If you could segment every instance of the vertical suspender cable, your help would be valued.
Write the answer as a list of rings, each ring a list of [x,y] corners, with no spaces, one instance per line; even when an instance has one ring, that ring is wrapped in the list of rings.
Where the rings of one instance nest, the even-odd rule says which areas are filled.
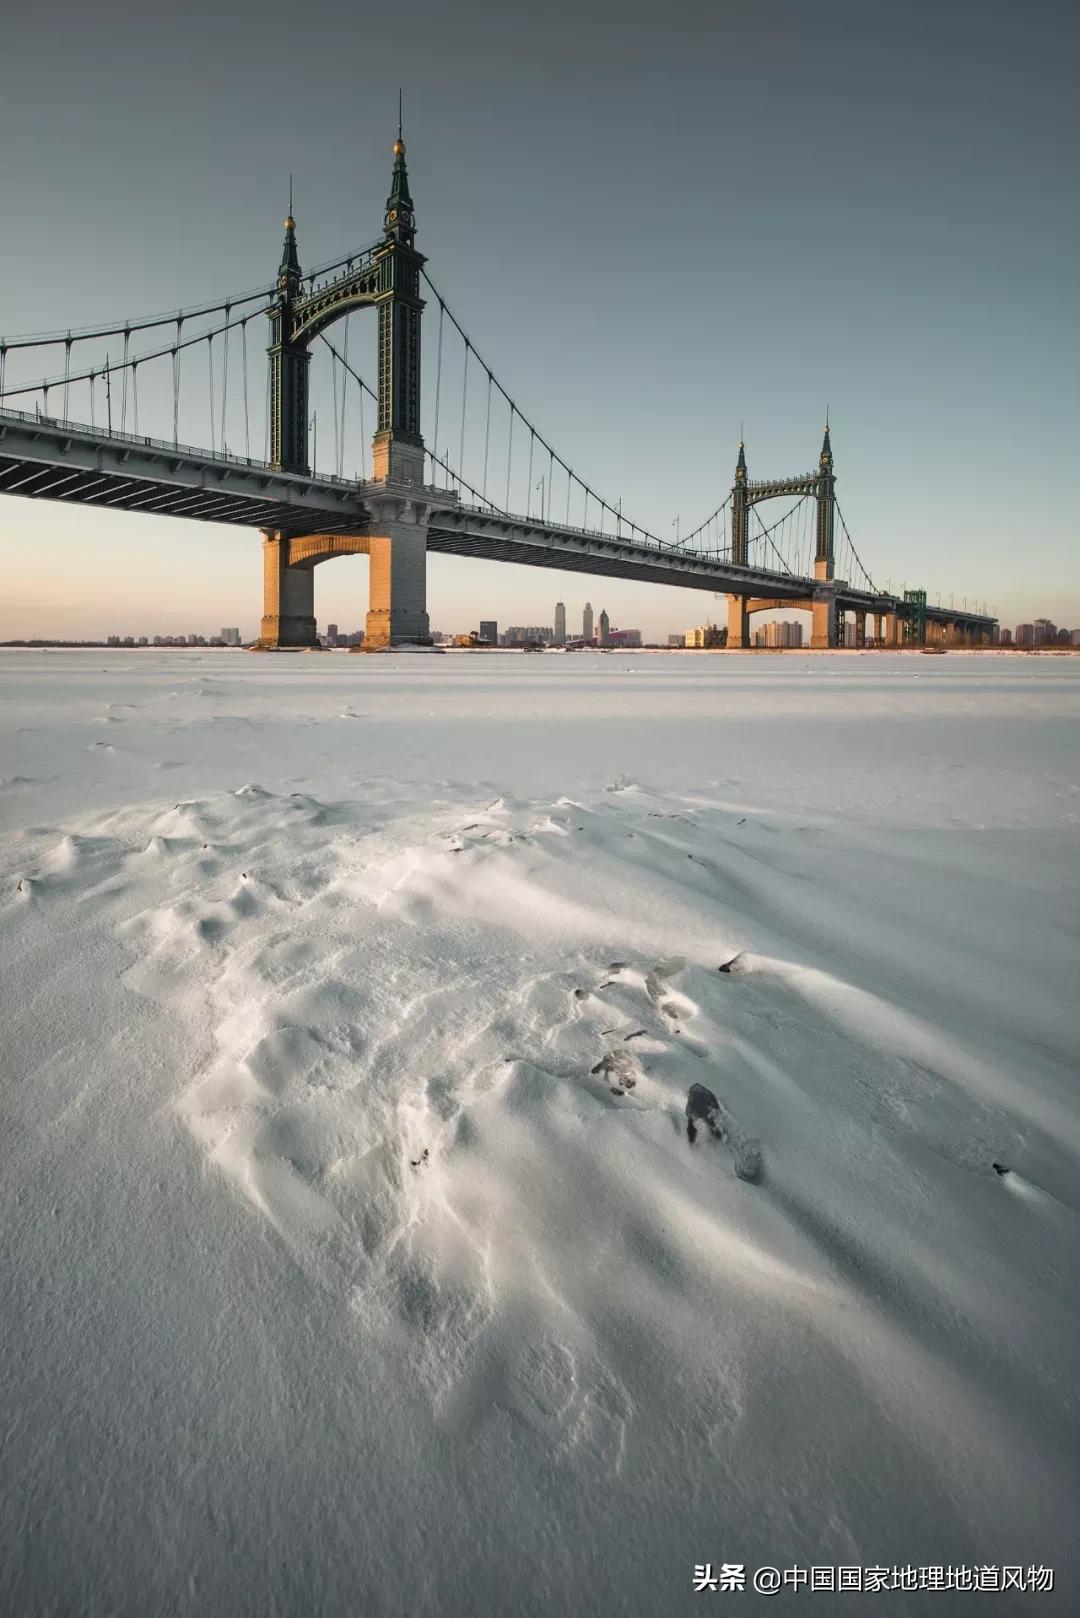
[[[174,396],[173,405],[174,445],[178,444],[179,404],[180,357],[180,350],[179,346],[183,319],[183,315],[177,315],[177,335],[176,346],[172,348],[173,370],[173,390]]]
[[[133,413],[133,432],[137,437],[139,429],[137,385],[137,359],[131,365],[131,378]]]
[[[221,451],[224,456],[226,452],[228,368],[230,329],[230,305],[227,301],[224,307],[225,321],[223,332],[224,349],[223,364],[221,426]]]
[[[511,402],[508,441],[508,451],[505,500],[504,501],[504,510],[509,511],[510,490],[513,434],[515,408]]]
[[[437,354],[436,394],[434,418],[433,449],[434,456],[438,456],[438,439],[441,385],[443,334],[445,307],[440,297],[440,309]]]
[[[527,478],[526,516],[531,515],[532,497],[533,490],[532,483],[532,475],[535,440],[535,432],[530,426],[530,436]]]
[[[341,397],[341,444],[337,471],[339,477],[343,475],[346,442],[347,412],[347,406],[348,396],[347,387],[349,376],[347,364],[351,316],[347,315],[345,321],[345,329],[343,343],[343,355]]]
[[[6,357],[7,351],[6,344],[0,341],[0,400],[2,400],[4,393],[4,384],[6,365]]]
[[[245,456],[250,460],[250,435],[248,373],[246,334],[247,318],[241,322],[242,346],[242,361],[244,377],[244,419],[245,441]]]
[[[210,332],[207,337],[208,376],[210,420],[210,444],[212,452],[215,442],[215,409],[212,342],[214,333]]]
[[[572,476],[569,468],[567,468],[567,492],[565,522],[565,526],[569,527],[570,519],[570,510],[572,486]]]
[[[541,513],[542,520],[550,520],[550,513],[553,489],[554,454],[553,450],[549,450],[549,470],[548,485],[546,491],[546,501],[547,511]]]
[[[487,398],[485,432],[485,441],[482,492],[483,498],[487,501],[487,490],[490,434],[492,384],[492,377],[490,369],[487,374]]]
[[[464,482],[464,458],[468,371],[470,351],[470,344],[466,338],[465,345],[460,435],[459,447],[458,476],[460,481]]]
[[[334,448],[334,462],[335,470],[340,461],[341,445],[338,381],[339,361],[337,351],[331,347],[332,360],[331,365],[331,390],[333,405]]]
[[[69,418],[68,414],[69,400],[69,383],[72,340],[70,329],[65,344],[64,398],[63,411],[65,421]]]
[[[91,427],[96,427],[96,411],[95,388],[95,373],[91,370],[89,379],[90,383]]]
[[[129,359],[130,329],[125,327],[124,335],[122,392],[121,405],[121,434],[126,432],[129,377]]]
[[[362,479],[366,479],[367,457],[368,451],[365,431],[364,416],[364,389],[362,385],[359,387],[360,419],[361,454],[360,474]]]

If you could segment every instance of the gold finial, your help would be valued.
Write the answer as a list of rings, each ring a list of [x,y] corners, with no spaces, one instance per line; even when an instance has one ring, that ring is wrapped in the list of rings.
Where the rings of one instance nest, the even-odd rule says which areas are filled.
[[[295,229],[295,221],[291,213],[284,222],[284,227],[287,231]]]
[[[393,149],[393,154],[395,157],[404,155],[406,149],[403,141],[400,137],[394,142]]]

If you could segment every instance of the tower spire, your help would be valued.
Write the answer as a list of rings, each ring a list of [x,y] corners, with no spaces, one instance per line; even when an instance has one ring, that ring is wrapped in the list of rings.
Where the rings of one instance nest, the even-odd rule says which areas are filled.
[[[830,436],[830,427],[827,413],[826,418],[823,441],[819,464],[824,471],[832,468],[832,456]]]
[[[415,232],[413,205],[410,193],[405,158],[406,150],[402,132],[402,98],[399,89],[399,119],[398,136],[393,146],[394,162],[390,195],[387,200],[384,227],[387,236],[411,247],[413,243]]]
[[[281,261],[278,274],[278,288],[288,293],[295,293],[299,288],[302,274],[297,251],[295,220],[293,216],[293,190],[292,175],[290,175],[289,194],[289,212],[284,222],[285,234]]]
[[[747,465],[745,455],[745,447],[742,438],[740,437],[738,458],[736,472],[736,480],[745,482],[747,475]]]

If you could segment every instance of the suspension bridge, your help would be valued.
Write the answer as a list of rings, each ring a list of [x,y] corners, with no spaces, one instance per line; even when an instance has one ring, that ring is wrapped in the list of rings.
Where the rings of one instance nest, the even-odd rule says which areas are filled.
[[[853,542],[838,501],[829,426],[815,468],[793,477],[751,481],[741,444],[732,487],[713,513],[688,535],[663,538],[634,522],[589,484],[524,414],[437,289],[415,244],[415,219],[400,129],[382,234],[372,245],[304,273],[290,211],[277,278],[269,285],[176,311],[94,327],[0,338],[0,493],[114,511],[178,517],[263,531],[264,593],[259,648],[288,651],[317,645],[313,568],[340,555],[367,554],[371,562],[364,650],[430,642],[426,600],[426,556],[440,552],[697,589],[728,596],[728,646],[748,647],[753,613],[797,607],[812,613],[814,647],[844,645],[844,623],[853,615],[856,644],[989,644],[996,620],[981,611],[930,605],[922,591],[877,589]],[[350,354],[351,316],[370,307],[378,313],[374,387]],[[434,364],[421,371],[421,325],[425,309],[438,314]],[[767,526],[758,509],[771,499],[792,502]],[[264,322],[270,327],[264,377],[254,377]],[[421,402],[433,423],[430,446],[421,434]],[[314,385],[311,361],[316,352],[325,363]]]

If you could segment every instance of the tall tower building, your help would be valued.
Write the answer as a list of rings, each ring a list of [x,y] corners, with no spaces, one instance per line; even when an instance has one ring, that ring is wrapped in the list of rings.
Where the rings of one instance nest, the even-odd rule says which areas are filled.
[[[555,607],[554,624],[554,644],[559,645],[564,645],[566,641],[566,613],[564,603],[558,602]]]
[[[583,624],[582,633],[583,639],[587,644],[591,644],[593,640],[594,628],[593,610],[590,602],[586,602],[583,613]]]
[[[607,647],[610,643],[610,623],[609,616],[606,611],[602,609],[599,618],[599,644]]]

